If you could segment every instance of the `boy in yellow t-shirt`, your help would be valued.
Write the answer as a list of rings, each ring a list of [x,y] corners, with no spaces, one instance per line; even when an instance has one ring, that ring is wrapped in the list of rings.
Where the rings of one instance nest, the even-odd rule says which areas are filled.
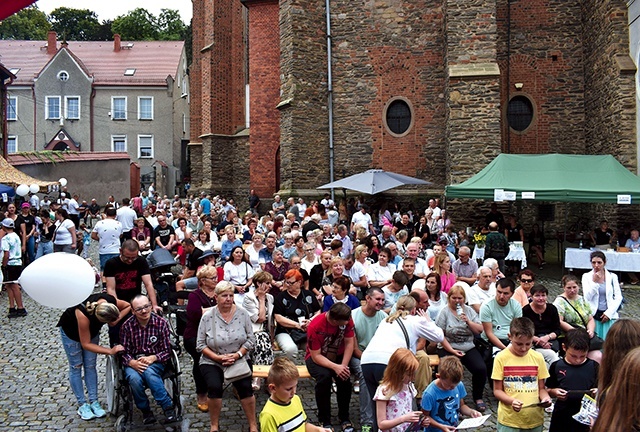
[[[286,357],[277,357],[270,369],[267,380],[268,390],[271,395],[260,414],[260,427],[262,432],[326,432],[330,430],[308,423],[300,398],[296,394],[297,383],[299,378],[298,370],[294,363]]]
[[[544,384],[544,380],[549,377],[545,362],[541,354],[531,349],[535,329],[532,321],[525,317],[513,319],[510,324],[509,337],[510,343],[508,347],[502,351],[495,357],[492,375],[494,383],[494,395],[499,400],[497,432],[512,432],[521,431],[542,432],[544,416],[543,406],[548,406],[552,403]]]

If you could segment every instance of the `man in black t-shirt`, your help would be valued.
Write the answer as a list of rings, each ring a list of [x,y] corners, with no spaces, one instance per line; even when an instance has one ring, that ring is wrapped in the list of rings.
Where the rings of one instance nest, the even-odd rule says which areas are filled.
[[[144,284],[147,294],[153,307],[153,311],[160,311],[163,309],[157,305],[156,293],[152,283],[149,267],[145,259],[139,256],[139,247],[137,242],[131,239],[124,241],[120,249],[120,255],[106,261],[104,268],[104,277],[106,280],[106,292],[120,300],[130,302],[137,295],[142,294],[142,284]],[[111,346],[119,342],[119,336],[120,324],[127,320],[122,318],[116,326],[110,326],[109,331]]]
[[[27,201],[21,204],[21,212],[17,217],[15,221],[16,233],[21,237],[23,264],[27,265],[35,260],[35,237],[37,233],[35,216],[30,213],[31,207]]]
[[[414,228],[412,224],[408,213],[402,213],[400,220],[394,224],[393,231],[392,231],[395,236],[399,231],[404,230],[406,231],[408,235],[405,241],[406,245],[414,235]]]
[[[184,239],[182,242],[183,249],[187,255],[185,266],[181,280],[176,283],[176,291],[180,291],[185,289],[191,291],[198,288],[197,278],[195,277],[199,266],[204,265],[200,259],[203,255],[203,251],[195,246],[192,239]]]
[[[175,239],[175,231],[173,227],[168,223],[165,215],[161,215],[157,217],[158,222],[158,226],[154,230],[155,245],[155,249],[159,248],[163,248],[171,251],[178,243]]]
[[[139,256],[139,245],[133,240],[130,239],[125,241],[120,249],[120,255],[110,259],[105,263],[104,274],[107,292],[119,299],[129,302],[137,295],[142,294],[142,285],[143,283],[153,306],[156,311],[161,309],[157,304],[155,291],[151,279],[149,267],[145,259]]]

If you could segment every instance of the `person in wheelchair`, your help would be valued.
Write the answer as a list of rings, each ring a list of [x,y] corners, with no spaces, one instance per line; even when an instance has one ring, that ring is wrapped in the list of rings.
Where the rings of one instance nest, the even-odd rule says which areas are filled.
[[[152,305],[148,297],[141,295],[136,295],[131,301],[133,315],[122,326],[120,333],[120,340],[124,349],[122,356],[125,378],[129,385],[136,405],[142,411],[144,424],[151,424],[157,422],[151,408],[145,392],[145,387],[149,388],[155,400],[163,409],[167,423],[178,421],[172,399],[164,386],[163,377],[166,362],[170,359],[171,351],[169,326],[164,319],[152,313]]]

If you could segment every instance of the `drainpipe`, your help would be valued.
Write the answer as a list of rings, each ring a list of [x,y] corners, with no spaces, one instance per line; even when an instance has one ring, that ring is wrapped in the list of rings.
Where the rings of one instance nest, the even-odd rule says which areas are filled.
[[[507,140],[506,153],[511,153],[511,138],[510,127],[508,119],[508,108],[510,100],[510,68],[511,46],[511,0],[507,0],[507,41],[506,45],[507,51],[506,80],[506,85],[507,89],[506,100],[507,101],[506,108],[506,126]]]
[[[330,178],[330,182],[334,182],[334,148],[333,125],[333,99],[332,76],[332,40],[331,29],[330,6],[330,0],[325,0],[326,15],[327,43],[327,89],[328,93],[327,97],[329,130],[329,158]],[[331,189],[331,197],[335,202],[335,196],[334,189]]]
[[[33,145],[33,151],[37,151],[37,101],[35,92],[35,88],[36,82],[34,81],[32,88],[33,110],[33,134],[34,138]],[[45,111],[46,111],[46,106],[44,107]],[[46,98],[45,101],[46,103]]]
[[[89,126],[90,130],[90,151],[94,153],[94,105],[96,92],[95,88],[92,83],[92,86],[90,100],[90,116],[89,120],[90,124]]]

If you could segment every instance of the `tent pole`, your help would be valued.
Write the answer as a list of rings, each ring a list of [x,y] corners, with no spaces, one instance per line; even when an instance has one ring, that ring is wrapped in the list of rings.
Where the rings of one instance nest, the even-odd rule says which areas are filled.
[[[563,246],[560,251],[561,256],[560,254],[559,260],[560,258],[561,269],[564,275],[563,265],[564,259],[564,244],[566,243],[567,235],[567,225],[568,217],[569,205],[568,201],[565,205],[564,225],[564,229],[563,232],[564,236],[562,246]]]

